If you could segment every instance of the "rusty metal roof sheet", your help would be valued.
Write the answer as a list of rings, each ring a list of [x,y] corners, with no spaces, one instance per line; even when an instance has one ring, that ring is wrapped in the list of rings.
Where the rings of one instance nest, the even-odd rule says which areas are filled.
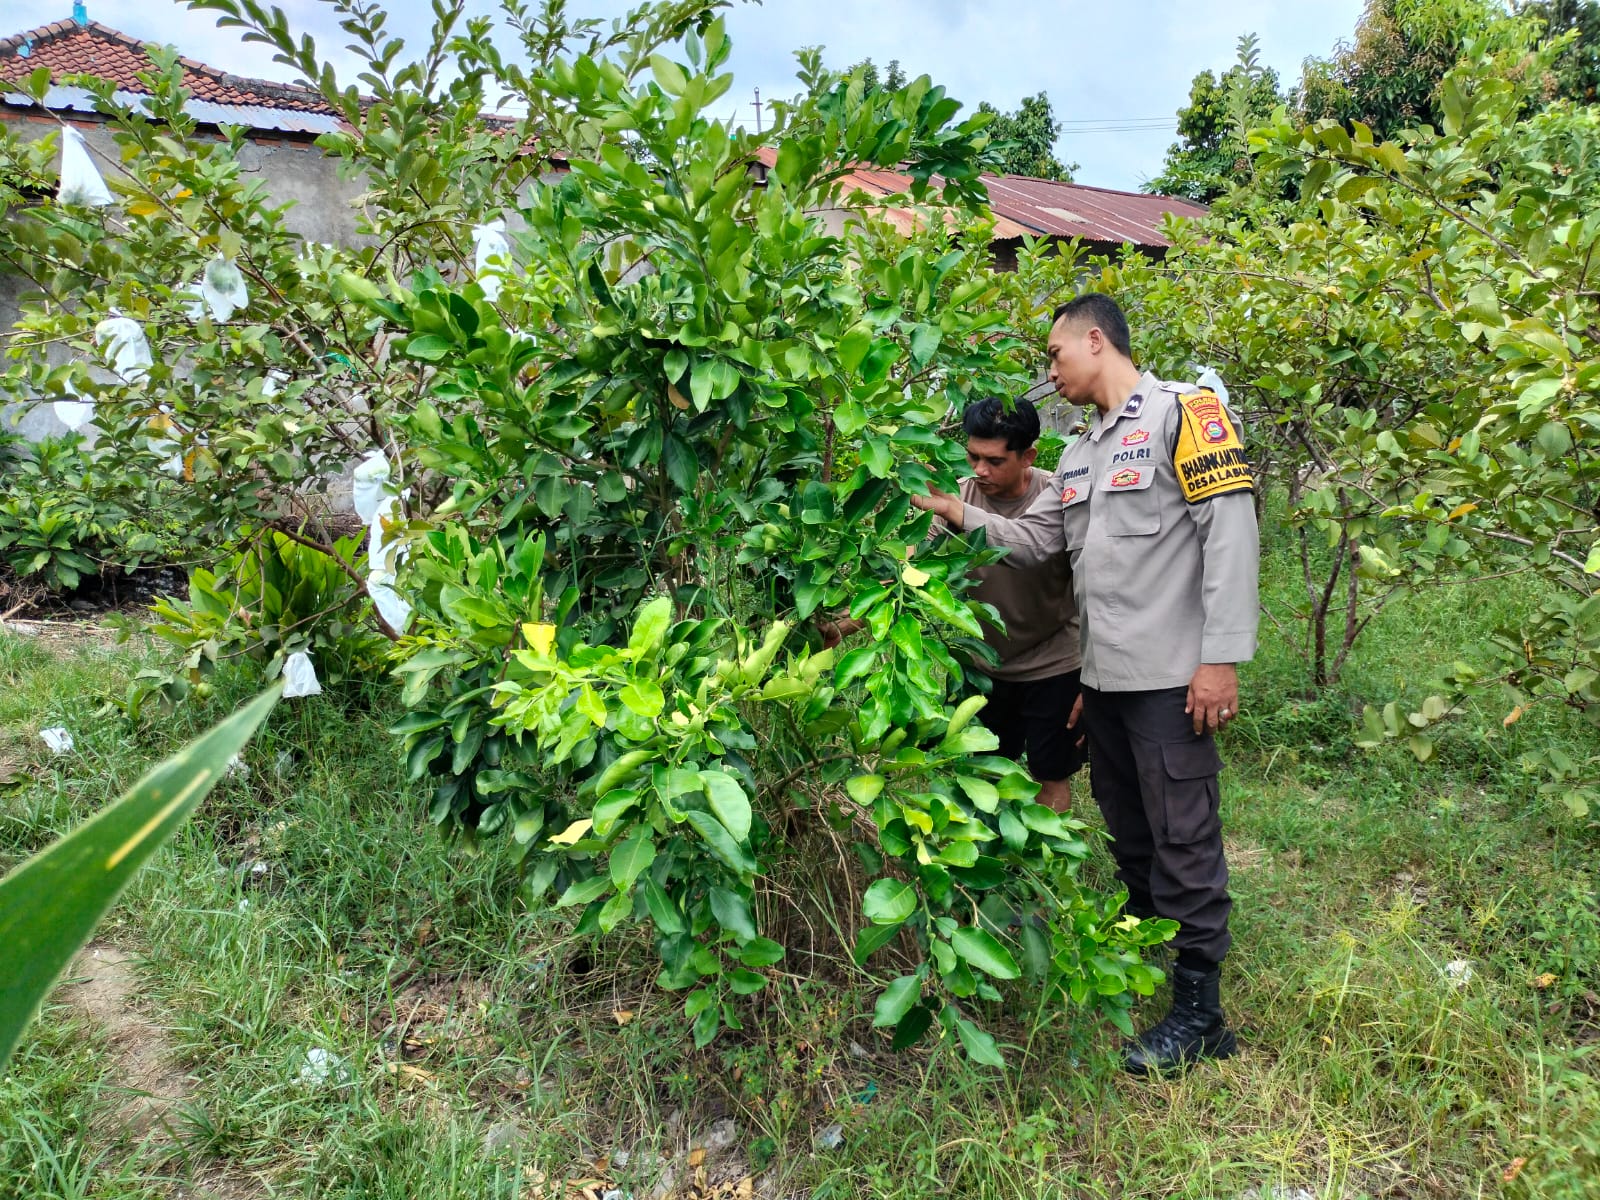
[[[1114,190],[1020,176],[982,175],[996,221],[995,240],[1008,240],[1031,236],[1081,238],[1085,241],[1120,245],[1126,241],[1146,249],[1165,249],[1171,244],[1159,231],[1165,216],[1202,217],[1207,211],[1203,206],[1178,198]],[[873,197],[887,197],[909,191],[911,176],[875,168],[857,168],[847,173],[842,181],[847,190],[857,188]],[[877,205],[873,208],[907,232],[916,226],[916,218],[901,205]],[[765,146],[756,152],[757,160],[770,169],[776,162],[776,151]]]
[[[993,176],[983,176],[993,209],[1040,234],[1120,244],[1127,241],[1142,247],[1166,248],[1171,244],[1159,231],[1166,215],[1196,218],[1207,214],[1203,206],[1178,198],[1114,190],[1013,175]]]

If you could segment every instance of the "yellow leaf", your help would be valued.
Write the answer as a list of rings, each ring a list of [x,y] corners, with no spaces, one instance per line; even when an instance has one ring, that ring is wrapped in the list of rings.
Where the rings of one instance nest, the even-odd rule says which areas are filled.
[[[585,835],[591,828],[593,824],[592,819],[584,818],[572,823],[561,833],[550,838],[550,843],[557,845],[573,845]]]
[[[521,628],[524,639],[532,650],[541,657],[548,657],[555,638],[556,628],[553,624],[543,623],[524,623]]]
[[[633,1010],[613,1010],[613,1017],[618,1026],[625,1026],[631,1023],[634,1019],[636,1014]]]
[[[673,383],[667,383],[667,395],[671,404],[680,411],[688,410],[691,406],[689,401]]]
[[[922,588],[930,579],[929,574],[915,567],[908,563],[902,570],[901,579],[909,586],[913,588]]]
[[[126,207],[129,214],[135,216],[149,216],[161,211],[161,206],[153,201],[149,200],[135,200],[128,203]]]
[[[1460,517],[1477,510],[1479,506],[1474,502],[1468,502],[1457,506],[1448,514],[1447,521],[1453,521]]]
[[[703,1164],[706,1158],[706,1150],[703,1148],[695,1148],[689,1153],[688,1163],[691,1168],[698,1168]]]
[[[1534,981],[1535,987],[1541,990],[1545,990],[1553,986],[1557,981],[1557,975],[1547,972],[1538,976]]]
[[[1503,720],[1503,726],[1508,727],[1520,720],[1525,710],[1522,705],[1517,705]]]
[[[433,1078],[432,1073],[424,1069],[409,1064],[390,1062],[386,1067],[388,1074],[396,1078],[401,1085],[408,1088],[414,1088],[431,1082]]]

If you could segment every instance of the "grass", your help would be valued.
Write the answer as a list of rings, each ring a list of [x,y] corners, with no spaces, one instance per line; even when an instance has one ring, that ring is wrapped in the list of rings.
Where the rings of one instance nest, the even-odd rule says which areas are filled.
[[[493,844],[476,857],[449,851],[424,827],[384,729],[392,713],[381,691],[286,703],[246,753],[248,775],[228,780],[109,918],[99,937],[141,955],[142,1005],[194,1082],[169,1135],[141,1145],[117,1129],[118,1044],[64,1003],[48,1008],[0,1085],[0,1197],[564,1197],[559,1180],[601,1179],[643,1200],[668,1164],[689,1184],[688,1147],[731,1119],[732,1143],[706,1160],[705,1196],[755,1173],[764,1194],[821,1197],[1600,1197],[1600,909],[1595,832],[1539,797],[1519,755],[1551,739],[1582,747],[1593,731],[1538,711],[1508,729],[1491,710],[1442,734],[1436,759],[1420,765],[1401,747],[1361,753],[1351,742],[1361,702],[1420,698],[1436,663],[1467,657],[1495,623],[1519,619],[1533,599],[1507,583],[1413,595],[1391,605],[1366,634],[1338,691],[1308,700],[1296,651],[1272,634],[1245,676],[1246,709],[1226,740],[1225,808],[1237,909],[1224,999],[1247,1047],[1241,1059],[1166,1083],[1138,1083],[1117,1071],[1115,1033],[1054,1008],[1016,1025],[1009,1071],[976,1070],[944,1050],[894,1057],[871,1029],[867,998],[846,980],[788,978],[750,1014],[745,1033],[695,1053],[683,1038],[675,999],[651,988],[644,942],[573,940],[562,920],[517,909],[514,873]],[[224,679],[211,703],[136,731],[95,711],[141,664],[139,650],[87,643],[62,651],[0,636],[0,755],[22,764],[22,779],[0,794],[0,866],[18,859],[109,800],[146,765],[247,696],[244,679]],[[298,1078],[312,1050],[336,1054],[350,1081],[306,1086]],[[1271,560],[1267,600],[1287,628],[1294,594],[1286,560]],[[48,724],[67,724],[78,741],[73,755],[50,759],[33,734]],[[812,1139],[839,1124],[843,1146],[817,1150]],[[1471,980],[1453,985],[1444,965],[1469,961]]]

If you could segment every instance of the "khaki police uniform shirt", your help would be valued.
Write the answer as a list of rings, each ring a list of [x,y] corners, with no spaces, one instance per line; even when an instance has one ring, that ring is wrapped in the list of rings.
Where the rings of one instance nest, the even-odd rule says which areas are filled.
[[[986,529],[989,544],[1011,550],[1004,562],[1021,567],[1039,566],[1064,547],[1069,555],[1081,624],[1083,686],[1106,691],[1142,691],[1187,686],[1200,663],[1238,663],[1252,658],[1257,639],[1259,542],[1250,475],[1233,415],[1214,395],[1187,384],[1163,382],[1147,372],[1124,405],[1105,417],[1092,408],[1087,431],[1064,452],[1049,491],[1018,517],[1006,518],[967,506],[964,527]]]

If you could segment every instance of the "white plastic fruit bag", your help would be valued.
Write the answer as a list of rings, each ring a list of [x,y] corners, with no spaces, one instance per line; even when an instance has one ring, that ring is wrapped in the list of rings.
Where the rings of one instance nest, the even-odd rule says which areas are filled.
[[[97,323],[94,335],[97,346],[109,345],[113,368],[129,384],[142,383],[148,376],[148,369],[153,363],[150,347],[143,328],[140,323],[130,318],[115,314]]]
[[[98,207],[113,204],[113,198],[103,178],[91,159],[82,133],[74,127],[63,124],[61,143],[62,158],[57,197],[58,203]]]
[[[322,690],[310,657],[305,651],[290,654],[284,664],[283,675],[285,686],[282,694],[284,698],[297,698],[320,694]]]
[[[200,295],[216,320],[222,322],[230,320],[236,311],[243,310],[248,304],[248,289],[243,275],[235,264],[219,255],[208,262],[204,270],[199,290]]]
[[[502,286],[502,277],[507,273],[511,263],[510,245],[505,235],[506,225],[504,219],[498,219],[473,227],[472,234],[475,246],[475,273],[487,299],[492,303],[497,300]]]

